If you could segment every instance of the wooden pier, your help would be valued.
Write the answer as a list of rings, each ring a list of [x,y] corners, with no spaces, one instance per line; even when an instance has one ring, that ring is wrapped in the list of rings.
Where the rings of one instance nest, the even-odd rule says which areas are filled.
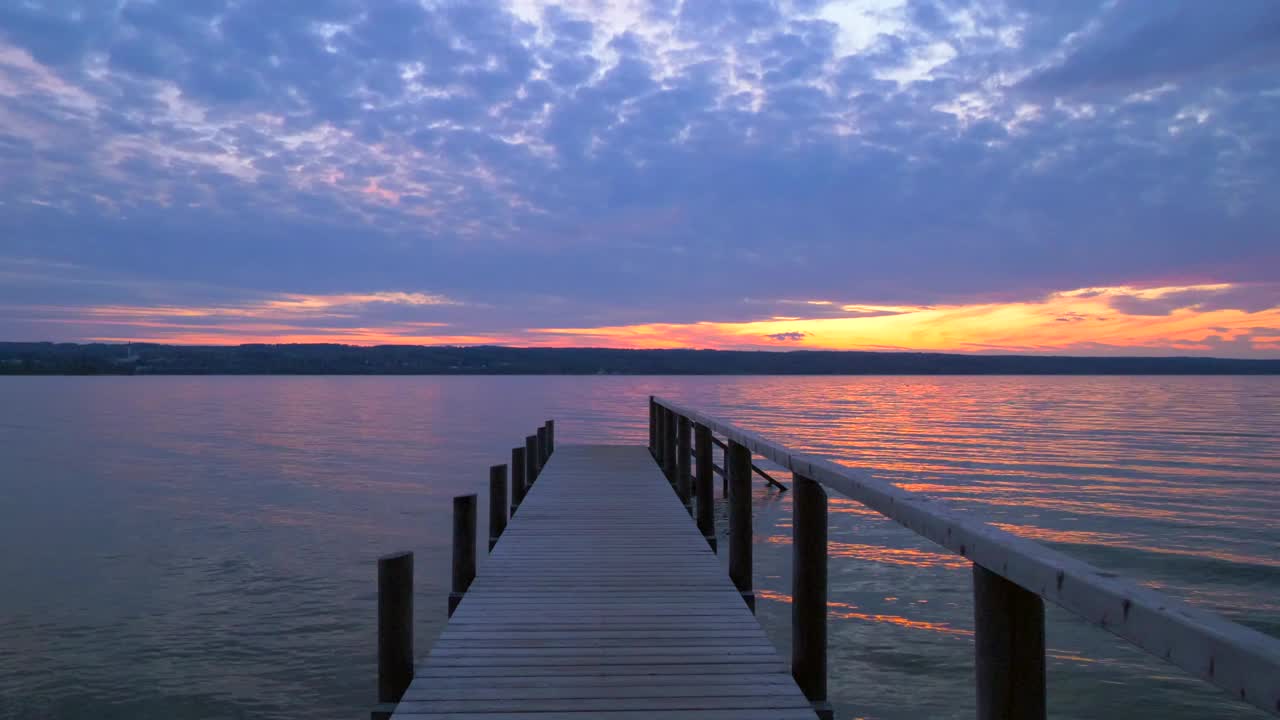
[[[644,446],[558,446],[430,652],[416,666],[416,676],[401,699],[394,718],[642,718],[658,713],[671,718],[791,718],[813,720],[813,710],[659,469]]]
[[[379,560],[379,702],[373,718],[496,720],[688,718],[782,720],[832,717],[827,697],[827,490],[836,490],[973,562],[975,614],[975,684],[978,720],[1043,720],[1046,716],[1044,605],[1046,599],[1225,690],[1238,699],[1280,718],[1280,641],[964,515],[856,469],[796,452],[757,434],[668,401],[649,398],[649,447],[594,445],[557,447],[551,421],[513,451],[511,483],[504,464],[490,468],[490,556],[476,577],[476,495],[455,498],[453,575],[448,624],[428,654],[415,663],[412,634],[412,554],[402,553]],[[793,490],[792,650],[789,664],[778,656],[753,616],[751,480],[757,475],[781,490]],[[715,556],[716,534],[712,507],[715,475],[721,475],[728,506],[728,574]],[[789,489],[754,463],[757,455],[793,472]]]

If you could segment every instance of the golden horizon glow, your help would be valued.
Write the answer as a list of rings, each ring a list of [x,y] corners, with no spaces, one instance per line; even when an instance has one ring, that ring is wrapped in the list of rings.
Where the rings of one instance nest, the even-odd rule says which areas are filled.
[[[217,345],[284,343],[501,345],[539,347],[773,349],[1110,354],[1280,354],[1280,307],[1233,306],[1229,299],[1258,286],[1218,283],[1154,287],[1122,286],[1080,288],[1052,293],[1038,300],[921,305],[879,305],[818,299],[780,300],[777,304],[821,314],[807,317],[798,312],[761,311],[764,319],[733,322],[650,323],[585,327],[533,327],[499,332],[479,330],[466,323],[444,322],[438,314],[446,308],[466,308],[467,304],[440,294],[396,291],[328,294],[285,293],[252,302],[206,306],[146,306],[108,305],[89,307],[30,306],[35,323],[89,328],[83,339],[93,341]],[[413,320],[377,321],[367,316],[372,309],[393,307],[399,315],[414,315]]]

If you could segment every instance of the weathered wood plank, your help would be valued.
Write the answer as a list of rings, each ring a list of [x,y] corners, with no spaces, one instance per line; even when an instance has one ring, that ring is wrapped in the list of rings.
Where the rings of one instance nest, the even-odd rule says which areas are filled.
[[[526,494],[430,652],[417,663],[416,676],[393,717],[400,718],[616,718],[708,718],[813,719],[812,708],[747,607],[647,447],[561,445]]]

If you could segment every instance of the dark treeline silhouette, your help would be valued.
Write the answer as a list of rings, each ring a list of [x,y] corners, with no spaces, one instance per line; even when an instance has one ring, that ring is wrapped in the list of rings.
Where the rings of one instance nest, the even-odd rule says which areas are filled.
[[[364,347],[329,344],[190,346],[146,344],[0,343],[0,374],[706,374],[1280,374],[1280,361],[1184,357],[1083,357],[1023,355],[977,355],[901,352],[809,351],[621,350],[586,348],[521,348],[490,346],[386,346]]]

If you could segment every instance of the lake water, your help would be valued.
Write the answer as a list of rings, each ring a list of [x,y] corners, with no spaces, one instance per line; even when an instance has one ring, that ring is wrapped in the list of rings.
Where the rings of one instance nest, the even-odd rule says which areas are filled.
[[[647,442],[646,395],[661,394],[949,502],[982,518],[1271,634],[1280,629],[1280,378],[1252,377],[857,377],[117,377],[0,379],[0,718],[365,718],[375,690],[375,557],[398,549],[416,552],[418,649],[426,650],[446,619],[451,496],[487,488],[487,470],[546,418],[556,418],[557,442]],[[831,690],[841,718],[970,718],[973,714],[971,574],[966,563],[850,501],[835,499],[831,527]],[[1057,718],[1237,718],[1263,715],[1051,606],[1048,610],[1050,714]],[[756,484],[756,570],[760,619],[783,654],[789,637],[789,498]]]

